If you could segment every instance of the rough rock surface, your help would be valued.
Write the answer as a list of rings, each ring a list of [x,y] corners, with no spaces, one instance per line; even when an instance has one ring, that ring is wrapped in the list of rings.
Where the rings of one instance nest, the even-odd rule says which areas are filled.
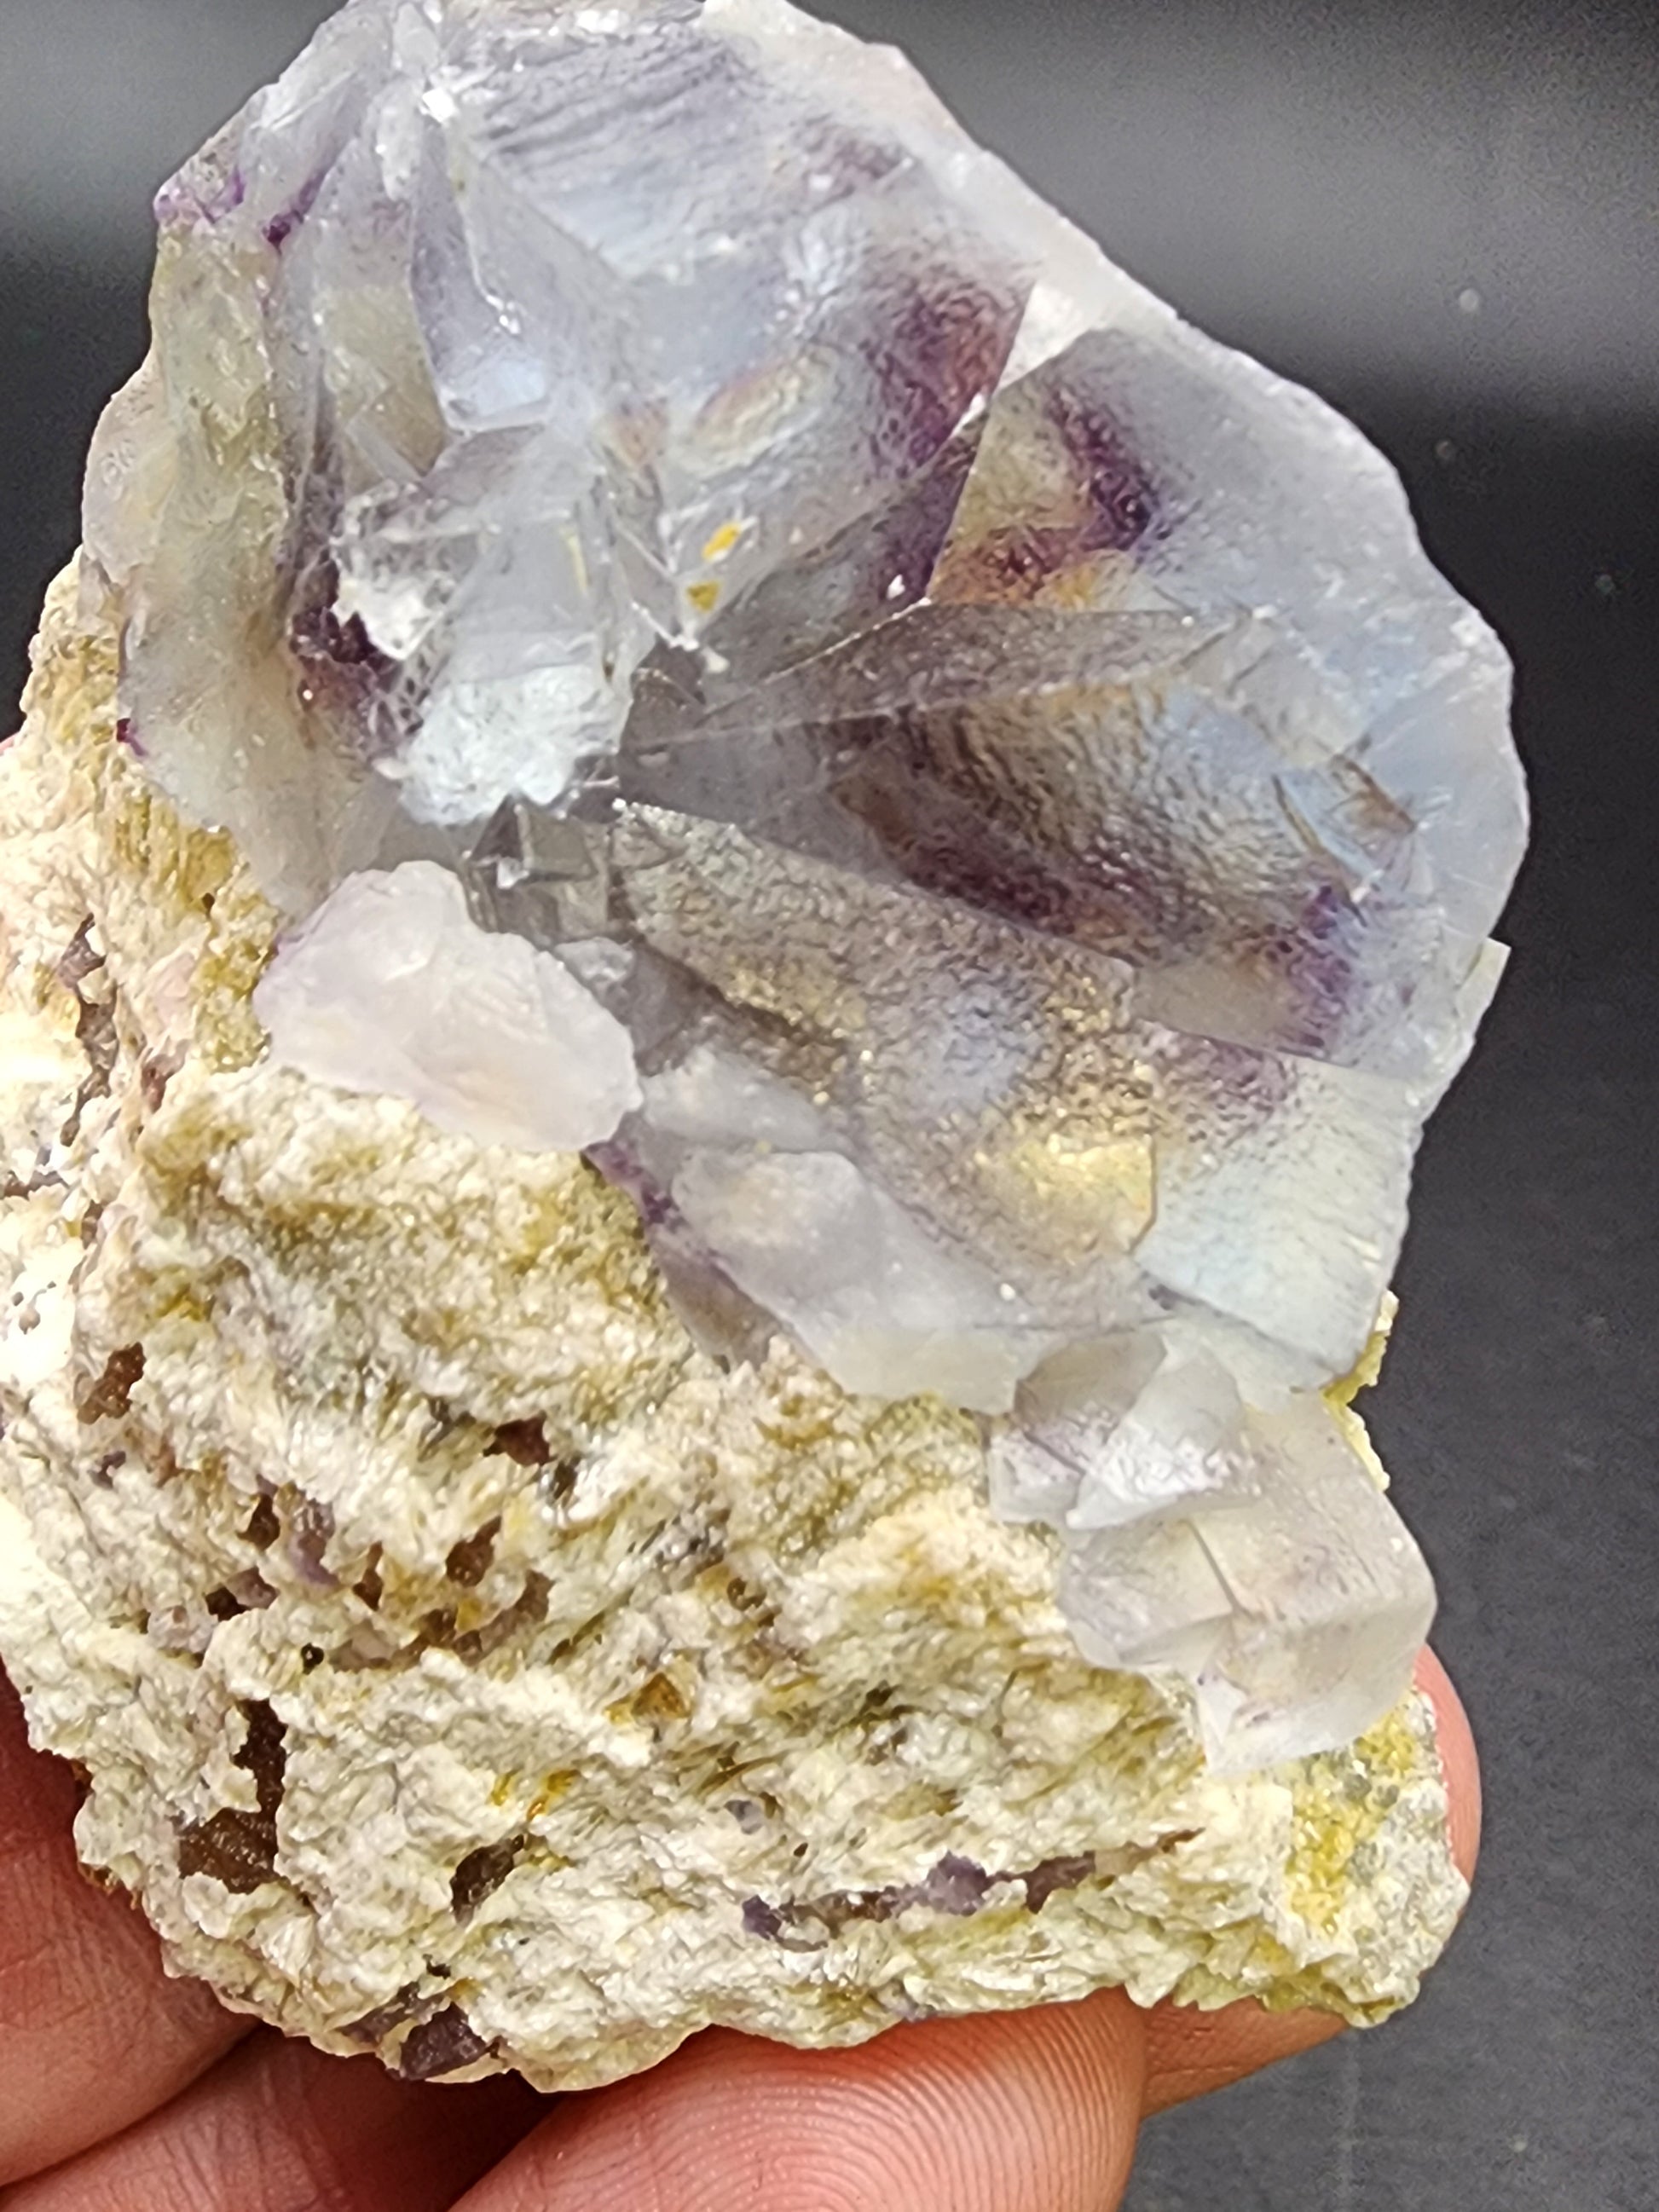
[[[760,1366],[722,1369],[688,1339],[627,1199],[573,1155],[519,1153],[441,1131],[405,1103],[329,1090],[270,1063],[250,1003],[277,924],[227,839],[187,827],[136,767],[116,721],[114,610],[63,584],[47,611],[25,730],[0,753],[0,1635],[38,1742],[84,1765],[82,1856],[142,1900],[177,1968],[331,2050],[374,2047],[408,2075],[460,2078],[512,2065],[543,2086],[594,2085],[649,2064],[710,2021],[811,2045],[853,2041],[917,2015],[1074,1997],[1102,1984],[1211,2005],[1248,1993],[1371,2020],[1411,1997],[1462,1905],[1426,1702],[1414,1694],[1350,1749],[1234,1778],[1206,1770],[1186,1692],[1084,1663],[1056,1603],[1060,1538],[993,1516],[982,1424],[933,1400],[889,1404],[848,1396],[780,1339]]]

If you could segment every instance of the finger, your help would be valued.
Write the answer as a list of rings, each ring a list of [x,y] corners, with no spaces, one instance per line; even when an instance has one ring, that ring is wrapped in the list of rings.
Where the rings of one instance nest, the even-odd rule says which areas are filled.
[[[1332,2014],[1304,2011],[1273,2014],[1248,1999],[1211,2012],[1164,2002],[1151,2008],[1146,2016],[1148,2067],[1144,2110],[1146,2116],[1226,2087],[1264,2068],[1332,2039],[1343,2032],[1344,2022]]]
[[[225,2012],[204,1985],[167,1978],[155,1936],[129,1903],[96,1889],[77,1867],[71,1835],[77,1788],[67,1766],[29,1750],[16,1695],[0,1674],[0,2185],[40,2171],[122,2129],[179,2092],[249,2031],[250,2023]]]
[[[1151,2112],[1223,2087],[1270,2064],[1327,2041],[1341,2032],[1342,2023],[1328,2014],[1299,2012],[1272,2014],[1251,2001],[1207,2012],[1165,2002],[1146,2014],[1147,2063],[1146,2112]],[[1480,1833],[1480,1791],[1477,1754],[1467,1715],[1443,1668],[1432,1651],[1423,1651],[1415,1678],[1434,1705],[1437,1736],[1447,1787],[1451,1848],[1455,1862],[1467,1880],[1473,1876]]]
[[[1127,2182],[1140,2103],[1143,2062],[1139,2015],[1115,1991],[1072,2005],[899,2027],[851,2051],[801,2051],[716,2030],[696,2039],[659,2069],[595,2095],[568,2100],[465,2200],[456,2212],[1112,2212]]]
[[[422,2087],[397,2081],[373,2057],[337,2058],[262,2031],[164,2111],[7,2196],[6,2212],[443,2212],[533,2124],[544,2103],[514,2076],[461,2088]]]

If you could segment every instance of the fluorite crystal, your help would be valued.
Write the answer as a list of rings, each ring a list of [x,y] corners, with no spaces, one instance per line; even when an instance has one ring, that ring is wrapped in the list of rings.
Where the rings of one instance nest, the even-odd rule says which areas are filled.
[[[343,1090],[404,1096],[447,1130],[525,1150],[580,1150],[637,1201],[679,1307],[708,1347],[739,1363],[782,1329],[847,1390],[893,1401],[927,1392],[985,1420],[998,1510],[1064,1532],[1067,1615],[1091,1661],[1187,1676],[1218,1764],[1256,1764],[1347,1742],[1401,1694],[1432,1609],[1428,1574],[1328,1389],[1362,1357],[1385,1299],[1423,1121],[1465,1055],[1502,963],[1487,940],[1521,855],[1524,813],[1501,648],[1425,561],[1390,468],[1324,405],[1186,327],[959,131],[906,65],[774,0],[357,0],[164,191],[152,360],[104,421],[88,486],[88,554],[125,608],[123,733],[188,817],[228,829],[291,929],[257,1000],[277,1058]]]

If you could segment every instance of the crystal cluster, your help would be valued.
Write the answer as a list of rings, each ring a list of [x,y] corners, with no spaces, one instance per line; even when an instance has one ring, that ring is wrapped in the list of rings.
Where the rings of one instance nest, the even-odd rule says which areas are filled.
[[[1382,1310],[1422,1122],[1465,1054],[1502,963],[1487,940],[1521,855],[1524,811],[1501,648],[1426,562],[1389,466],[1323,405],[1188,329],[961,132],[904,64],[772,0],[357,0],[165,191],[152,360],[104,421],[88,483],[88,552],[124,608],[122,736],[188,817],[227,829],[290,929],[256,1001],[278,1060],[347,1091],[402,1096],[444,1130],[527,1152],[579,1151],[636,1200],[678,1307],[707,1348],[742,1364],[783,1331],[847,1391],[893,1402],[927,1394],[984,1420],[997,1510],[1064,1532],[1063,1603],[1081,1650],[1098,1665],[1185,1675],[1218,1765],[1255,1765],[1348,1742],[1400,1696],[1433,1602],[1426,1571],[1328,1389],[1360,1360]]]

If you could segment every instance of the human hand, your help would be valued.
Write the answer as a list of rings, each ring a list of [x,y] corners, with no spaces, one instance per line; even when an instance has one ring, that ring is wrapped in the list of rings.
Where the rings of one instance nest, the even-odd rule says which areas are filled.
[[[139,1917],[79,1874],[70,1838],[76,1786],[67,1768],[28,1752],[15,1697],[0,1677],[0,2206],[3,2212],[1108,2212],[1121,2202],[1141,2118],[1327,2039],[1339,2024],[1316,2014],[1269,2014],[1246,2002],[1210,2014],[1164,2005],[1141,2013],[1116,1991],[1071,2005],[901,2027],[854,2051],[805,2052],[716,2030],[696,2037],[662,2066],[603,2091],[547,2100],[511,2078],[452,2088],[402,2084],[371,2058],[335,2059],[223,2010],[204,1985],[165,1978],[154,1938]],[[1467,1875],[1479,1847],[1480,1801],[1474,1749],[1461,1706],[1437,1661],[1425,1653],[1418,1679],[1434,1700],[1452,1805],[1452,1848]]]

